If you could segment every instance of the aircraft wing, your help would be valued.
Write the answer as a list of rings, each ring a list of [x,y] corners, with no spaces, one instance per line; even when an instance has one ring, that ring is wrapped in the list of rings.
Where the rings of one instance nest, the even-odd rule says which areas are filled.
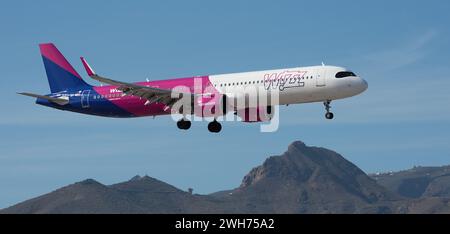
[[[171,107],[175,102],[179,100],[185,95],[191,95],[191,105],[193,104],[196,94],[184,92],[178,92],[174,90],[157,88],[130,83],[119,81],[114,80],[97,75],[83,57],[80,58],[89,76],[93,79],[99,81],[99,82],[118,86],[118,90],[122,91],[125,95],[129,95],[136,96],[142,98],[147,99],[145,105],[149,105],[157,102],[165,104],[167,107]]]

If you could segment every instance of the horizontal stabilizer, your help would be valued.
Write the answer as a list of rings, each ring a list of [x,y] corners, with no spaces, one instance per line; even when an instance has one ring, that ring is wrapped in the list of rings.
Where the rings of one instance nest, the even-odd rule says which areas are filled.
[[[60,97],[56,98],[47,96],[30,93],[22,92],[24,93],[17,93],[19,94],[32,97],[44,99],[57,104],[60,105],[65,105],[69,103],[69,98],[67,97]]]

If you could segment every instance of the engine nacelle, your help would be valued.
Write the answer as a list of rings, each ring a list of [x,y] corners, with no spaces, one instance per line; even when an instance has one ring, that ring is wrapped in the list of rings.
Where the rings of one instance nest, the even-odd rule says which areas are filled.
[[[266,107],[247,108],[240,110],[237,111],[237,115],[242,119],[242,122],[263,122],[270,121],[274,115],[272,106],[268,106]]]
[[[197,116],[206,117],[219,117],[227,114],[228,112],[233,110],[233,106],[230,106],[229,102],[230,102],[228,97],[224,94],[211,94],[209,95],[202,96],[197,98],[195,102],[196,107],[191,108],[196,112],[192,112]]]

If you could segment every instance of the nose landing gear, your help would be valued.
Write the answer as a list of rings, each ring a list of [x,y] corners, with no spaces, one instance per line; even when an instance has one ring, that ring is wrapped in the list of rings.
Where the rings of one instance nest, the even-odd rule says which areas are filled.
[[[331,105],[330,107],[331,101],[332,100],[328,100],[323,103],[325,107],[326,111],[325,117],[327,118],[325,119],[332,119],[334,118],[334,114],[331,112],[330,111]]]

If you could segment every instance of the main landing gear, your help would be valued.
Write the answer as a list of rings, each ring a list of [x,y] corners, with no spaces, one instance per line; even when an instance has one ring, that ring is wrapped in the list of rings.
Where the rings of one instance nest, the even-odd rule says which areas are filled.
[[[191,126],[191,121],[188,120],[184,118],[180,120],[177,123],[177,127],[180,129],[184,130],[188,130]]]
[[[208,130],[213,133],[217,133],[221,131],[222,127],[221,124],[214,119],[214,121],[210,122],[208,125]]]
[[[221,131],[222,127],[220,123],[219,123],[216,119],[208,124],[208,130],[213,133],[218,133]],[[191,121],[188,120],[184,118],[177,122],[177,127],[182,130],[188,130],[191,126]]]
[[[331,111],[330,113],[330,107],[331,109],[330,103],[331,105],[331,100],[328,100],[323,103],[325,107],[326,111],[325,117],[327,118],[325,119],[333,119],[334,115]]]

